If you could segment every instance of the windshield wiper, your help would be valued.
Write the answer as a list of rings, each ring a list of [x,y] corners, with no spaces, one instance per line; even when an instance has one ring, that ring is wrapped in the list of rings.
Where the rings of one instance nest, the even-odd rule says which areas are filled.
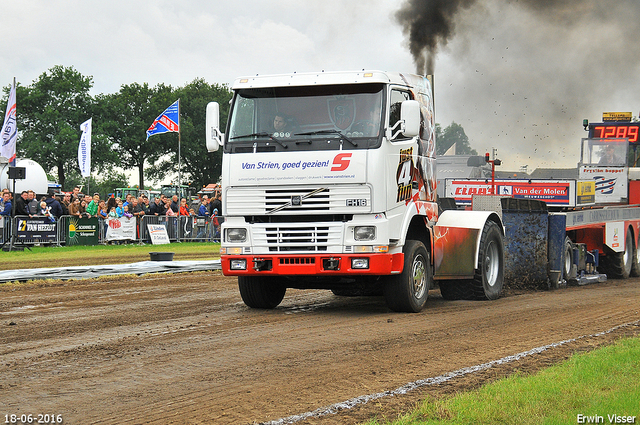
[[[294,135],[311,135],[330,134],[334,134],[338,135],[351,144],[355,147],[358,147],[357,143],[353,141],[345,135],[340,131],[335,129],[326,129],[328,130],[323,130],[301,133],[297,133]]]
[[[230,140],[232,140],[241,138],[256,137],[268,137],[269,139],[274,141],[280,145],[285,149],[289,147],[282,142],[282,141],[275,137],[273,135],[266,132],[257,132],[259,133],[254,133],[238,136],[231,137]]]

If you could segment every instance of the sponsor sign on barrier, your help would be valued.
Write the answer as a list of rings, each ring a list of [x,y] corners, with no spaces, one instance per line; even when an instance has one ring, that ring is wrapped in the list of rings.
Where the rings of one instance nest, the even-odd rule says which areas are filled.
[[[148,229],[151,240],[153,245],[164,244],[169,244],[170,240],[167,231],[166,226],[162,224],[147,224]]]
[[[107,222],[107,229],[105,239],[106,241],[123,240],[136,240],[136,218],[123,217],[117,218],[110,217]]]
[[[37,243],[56,241],[57,235],[57,223],[52,221],[47,217],[35,217],[31,218],[17,218],[17,229],[16,238],[21,241],[27,242],[28,241],[33,241]]]
[[[98,218],[79,218],[73,217],[68,220],[68,227],[66,230],[66,244],[70,246],[75,245],[97,245],[99,242],[99,223]]]

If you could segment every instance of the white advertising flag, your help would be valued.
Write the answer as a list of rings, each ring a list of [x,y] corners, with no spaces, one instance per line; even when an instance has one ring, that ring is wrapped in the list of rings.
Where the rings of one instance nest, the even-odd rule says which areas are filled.
[[[15,78],[14,80],[5,113],[3,125],[0,134],[1,148],[0,155],[7,158],[11,164],[15,164],[16,156],[17,125],[16,116],[16,95]]]
[[[91,138],[92,118],[88,119],[88,120],[81,124],[80,129],[82,130],[82,134],[79,145],[78,150],[78,162],[80,170],[82,177],[89,177],[91,173]]]

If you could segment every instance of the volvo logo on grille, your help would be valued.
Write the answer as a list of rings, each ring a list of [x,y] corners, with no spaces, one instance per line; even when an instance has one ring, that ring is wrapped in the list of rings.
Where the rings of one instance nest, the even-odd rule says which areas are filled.
[[[294,206],[300,206],[302,202],[302,200],[301,196],[297,195],[296,196],[292,196],[291,201],[291,205]]]

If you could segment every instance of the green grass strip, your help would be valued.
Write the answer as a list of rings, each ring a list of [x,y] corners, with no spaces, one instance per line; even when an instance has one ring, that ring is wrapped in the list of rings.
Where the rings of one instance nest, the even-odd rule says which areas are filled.
[[[618,341],[615,345],[605,347],[586,354],[576,355],[567,361],[530,376],[515,375],[487,385],[477,390],[441,399],[428,399],[415,411],[393,422],[381,422],[387,424],[402,425],[453,424],[519,424],[639,423],[640,409],[640,338],[631,338]],[[370,425],[381,424],[375,420],[366,423]]]

